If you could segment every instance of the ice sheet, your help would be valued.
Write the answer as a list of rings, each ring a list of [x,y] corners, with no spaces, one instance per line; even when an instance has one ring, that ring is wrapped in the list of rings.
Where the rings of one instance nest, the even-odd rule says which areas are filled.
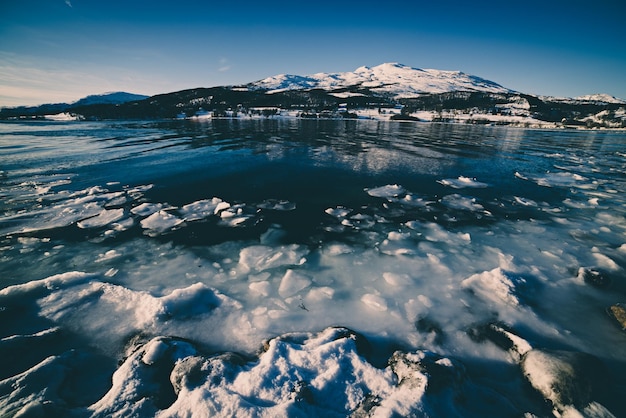
[[[315,120],[315,136],[301,136],[302,125],[276,131],[227,123],[219,131],[212,122],[204,127],[181,125],[183,136],[149,132],[120,138],[110,133],[99,140],[98,162],[84,163],[92,151],[66,166],[55,164],[33,171],[10,165],[1,181],[0,271],[0,355],[5,373],[0,382],[0,414],[54,416],[174,416],[186,413],[219,416],[462,416],[475,417],[575,415],[598,416],[624,415],[619,390],[623,385],[624,335],[617,317],[626,288],[623,278],[626,266],[625,169],[621,137],[601,131],[589,137],[573,132],[518,131],[439,125],[330,125]],[[600,396],[582,396],[574,401],[563,394],[586,388],[588,366],[608,366]]]

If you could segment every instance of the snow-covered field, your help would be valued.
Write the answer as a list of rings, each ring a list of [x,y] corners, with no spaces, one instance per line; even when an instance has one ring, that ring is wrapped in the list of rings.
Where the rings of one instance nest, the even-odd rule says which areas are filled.
[[[191,121],[90,123],[46,122],[0,124],[0,408],[1,416],[478,416],[625,416],[622,394],[626,385],[626,309],[620,304],[626,300],[626,138],[623,133],[508,129],[495,127],[366,121],[246,120],[212,120],[202,124]]]

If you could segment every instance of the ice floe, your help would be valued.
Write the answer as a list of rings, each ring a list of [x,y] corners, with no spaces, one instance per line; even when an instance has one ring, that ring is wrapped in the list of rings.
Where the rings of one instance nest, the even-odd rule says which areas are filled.
[[[230,208],[230,204],[215,196],[214,198],[201,200],[187,204],[181,207],[178,213],[187,221],[192,221],[204,219],[210,216],[215,215],[224,210]]]
[[[473,212],[481,212],[488,215],[491,213],[486,210],[483,205],[477,202],[476,198],[472,197],[463,196],[459,194],[450,194],[452,195],[447,195],[441,198],[441,202],[446,206],[453,209],[463,210]]]
[[[406,191],[402,186],[395,184],[391,185],[387,185],[370,189],[366,189],[366,191],[370,196],[384,198],[391,198],[396,197],[404,193]]]
[[[471,178],[463,176],[459,176],[458,178],[454,179],[446,179],[438,180],[438,183],[442,184],[442,185],[451,187],[456,189],[465,188],[484,188],[488,187],[488,184],[481,182],[477,181],[475,178]]]
[[[104,209],[94,217],[88,218],[78,222],[77,226],[84,229],[101,227],[106,225],[120,221],[124,216],[124,209]]]
[[[245,271],[262,271],[282,266],[298,265],[302,264],[307,260],[304,258],[308,253],[308,249],[298,245],[294,244],[292,245],[275,248],[267,246],[258,245],[247,247],[241,250],[239,262],[242,267]]]
[[[146,234],[152,236],[157,236],[169,231],[171,231],[180,226],[185,221],[163,210],[159,210],[141,221],[141,226],[146,230]]]

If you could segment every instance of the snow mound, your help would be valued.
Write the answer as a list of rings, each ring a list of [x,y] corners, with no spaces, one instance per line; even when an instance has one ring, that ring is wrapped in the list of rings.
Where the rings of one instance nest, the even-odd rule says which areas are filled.
[[[492,270],[473,275],[461,282],[461,286],[467,289],[471,289],[476,294],[487,302],[494,304],[503,304],[515,306],[520,305],[520,301],[516,293],[516,287],[524,284],[524,279],[512,276],[499,267]]]
[[[543,350],[535,349],[526,353],[521,363],[522,369],[525,376],[534,388],[553,404],[553,412],[555,416],[570,417],[582,417],[607,418],[614,416],[604,406],[593,400],[597,390],[606,378],[606,371],[598,359],[588,354],[577,352]]]
[[[224,417],[233,415],[251,417],[298,416],[425,416],[441,414],[463,414],[451,400],[466,377],[464,367],[455,361],[429,352],[396,352],[390,357],[387,367],[376,368],[366,359],[371,345],[363,336],[346,328],[332,327],[317,334],[305,333],[286,334],[266,341],[258,359],[248,361],[233,352],[204,357],[191,343],[173,338],[157,337],[140,346],[126,359],[113,376],[112,387],[106,395],[88,408],[93,417],[116,416],[157,416],[161,417],[198,416]]]

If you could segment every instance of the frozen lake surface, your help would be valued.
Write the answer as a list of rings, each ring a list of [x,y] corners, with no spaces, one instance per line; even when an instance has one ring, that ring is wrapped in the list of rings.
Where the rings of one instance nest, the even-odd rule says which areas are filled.
[[[0,124],[0,416],[461,416],[465,417],[626,416],[623,398],[626,388],[626,287],[626,136],[623,132],[547,131],[452,125],[356,121],[260,120],[214,120],[209,121],[113,122],[9,122]]]

